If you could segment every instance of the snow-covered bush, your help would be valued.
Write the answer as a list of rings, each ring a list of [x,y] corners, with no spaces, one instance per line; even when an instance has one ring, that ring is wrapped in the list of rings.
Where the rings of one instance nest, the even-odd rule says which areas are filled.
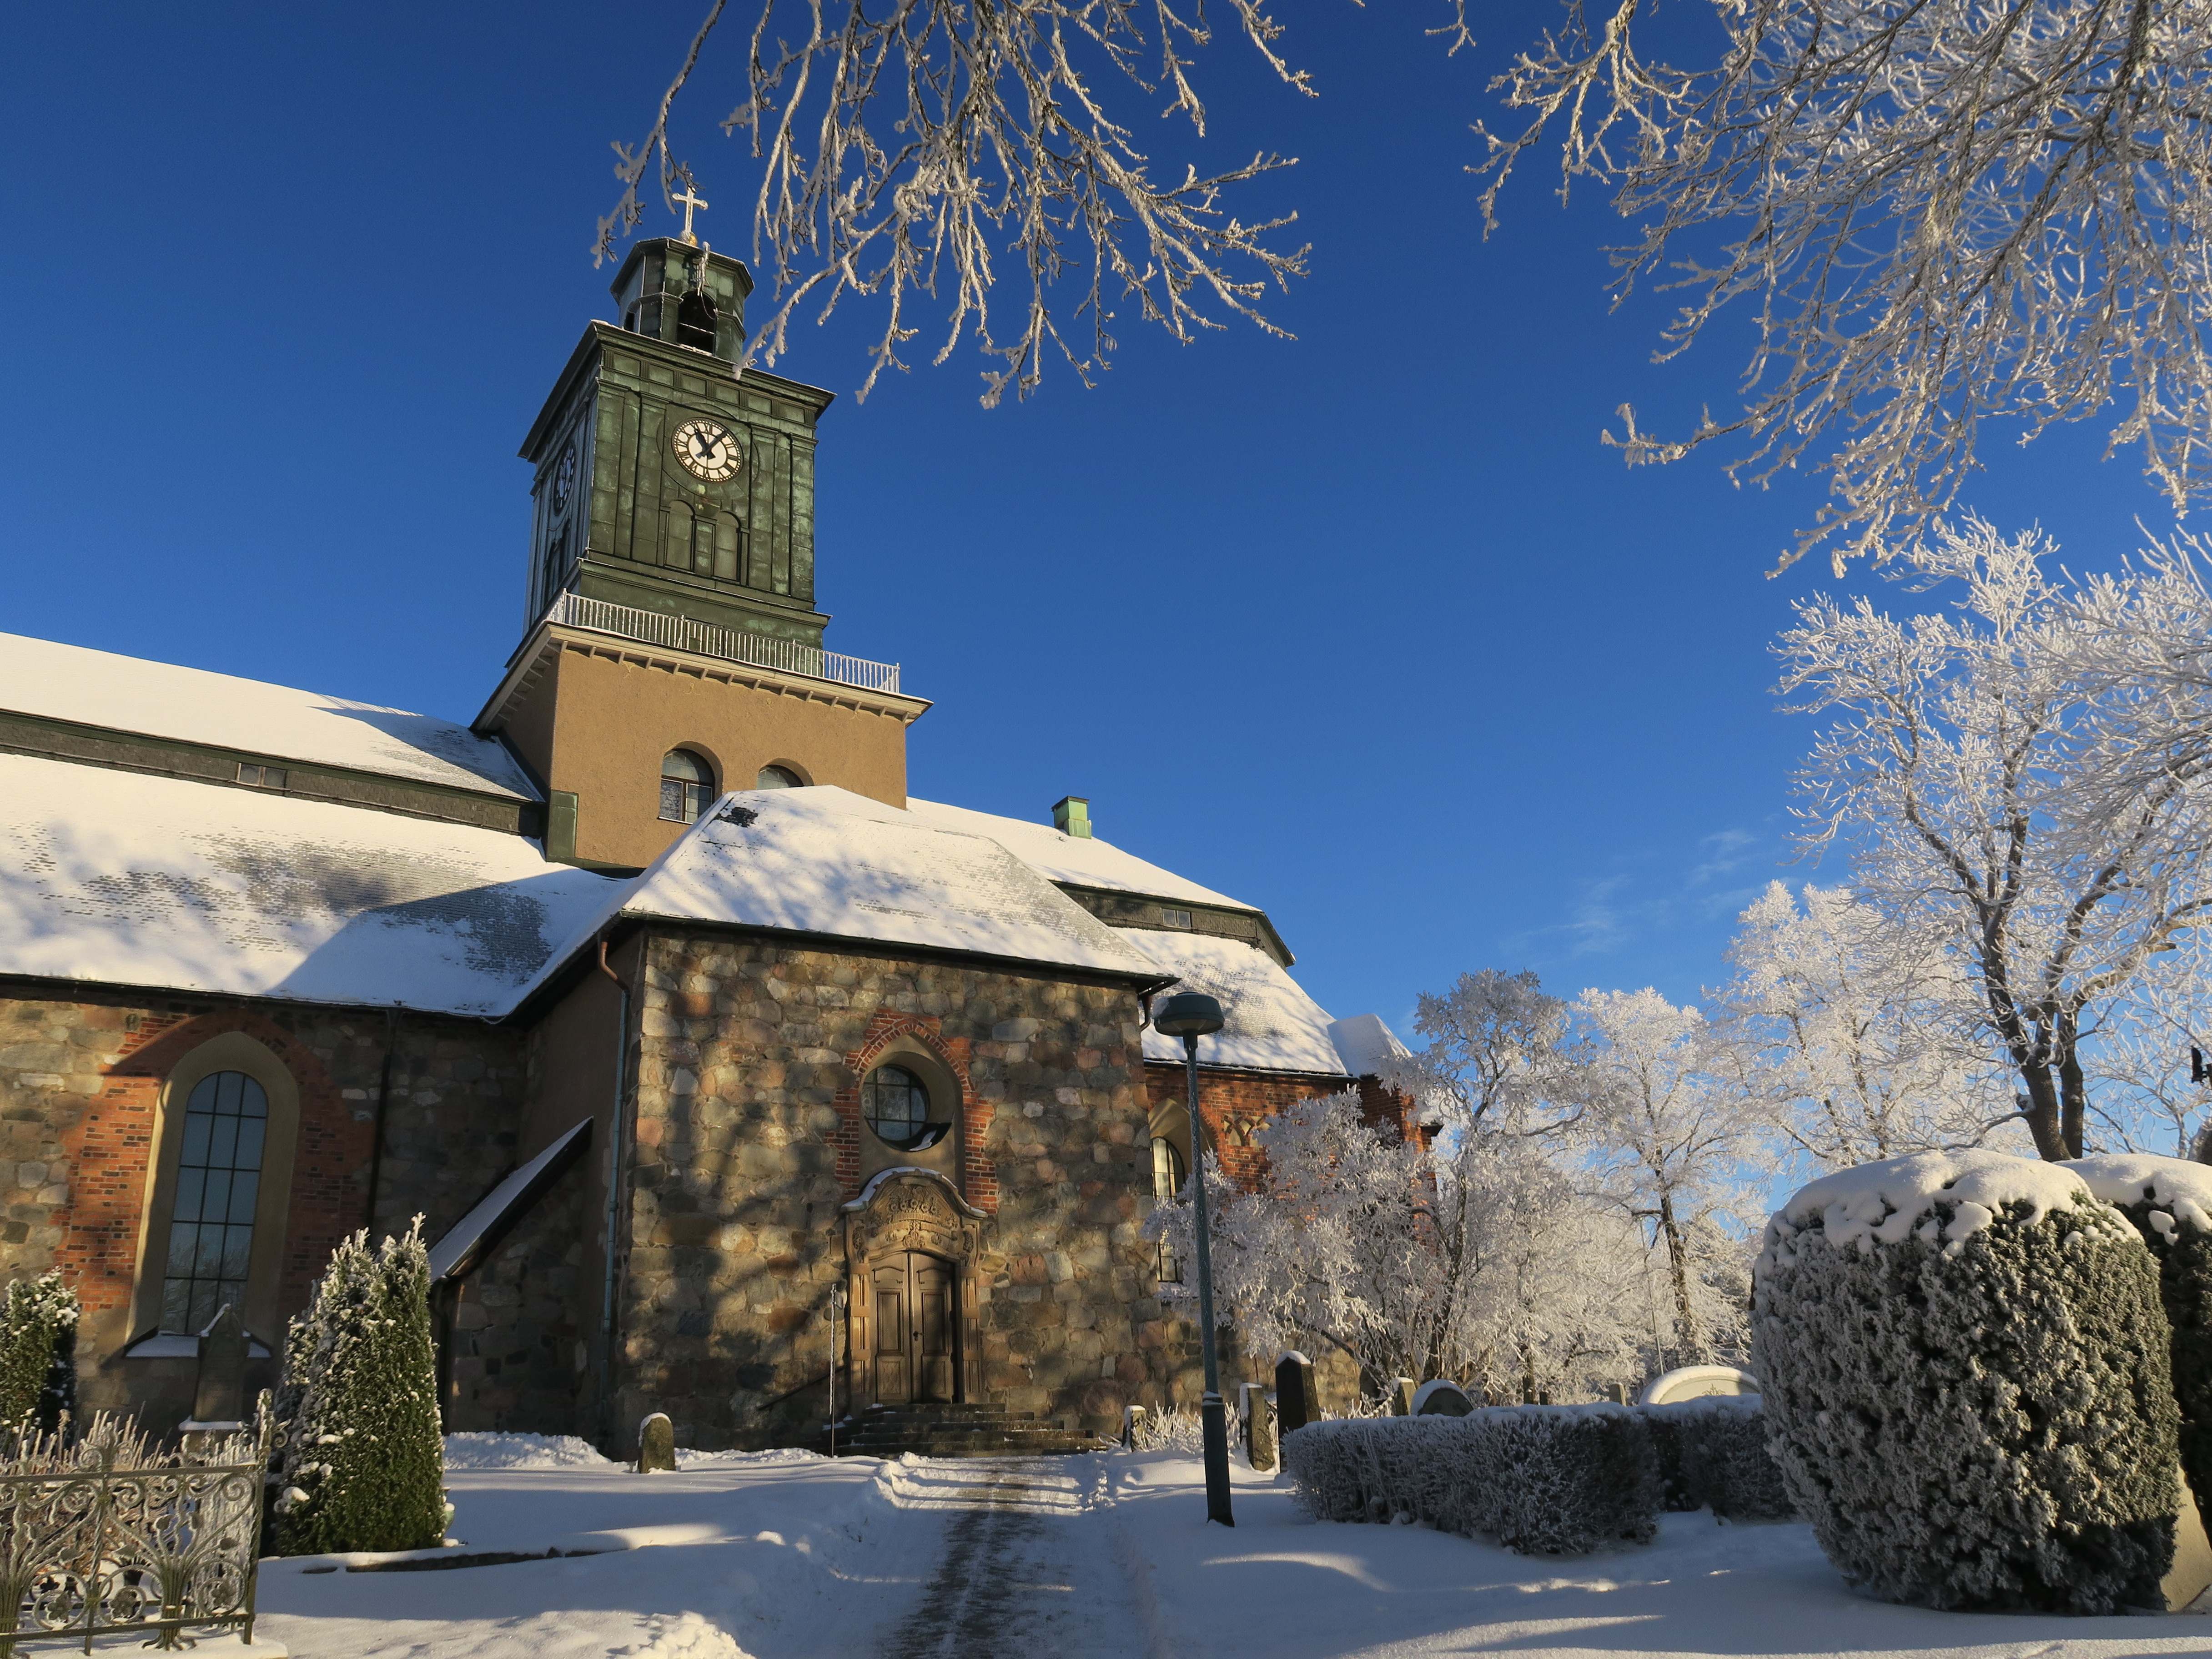
[[[2175,1158],[2129,1153],[2085,1158],[2064,1165],[2080,1175],[2098,1198],[2118,1207],[2133,1223],[2159,1265],[2161,1298],[2172,1330],[2171,1357],[2174,1394],[2180,1417],[2179,1440],[2182,1466],[2200,1500],[2212,1495],[2212,1167]]]
[[[283,1553],[295,1554],[426,1548],[440,1543],[448,1514],[442,1492],[443,1460],[428,1300],[429,1267],[418,1218],[404,1238],[387,1238],[373,1252],[364,1231],[343,1242],[335,1252],[308,1309],[291,1322],[277,1409],[280,1423],[278,1528]]]
[[[1640,1408],[1651,1440],[1665,1510],[1677,1512],[1710,1508],[1717,1518],[1784,1519],[1796,1512],[1768,1444],[1768,1431],[1759,1395],[1712,1396]]]
[[[1133,1421],[1131,1431],[1132,1448],[1138,1451],[1172,1451],[1196,1455],[1203,1452],[1203,1419],[1199,1409],[1179,1404],[1168,1409],[1147,1411]],[[1232,1428],[1231,1440],[1237,1438]]]
[[[1461,1534],[1486,1537],[1522,1553],[1582,1553],[1615,1541],[1647,1542],[1655,1533],[1660,1492],[1650,1443],[1642,1418],[1627,1407],[1595,1407],[1486,1408],[1466,1416],[1336,1419],[1307,1425],[1284,1438],[1282,1453],[1298,1503],[1316,1518],[1347,1522],[1409,1519]]]
[[[2158,1586],[2173,1555],[2177,1422],[2157,1269],[2131,1226],[2064,1167],[1984,1152],[1927,1152],[1845,1170],[1803,1188],[1769,1222],[1755,1276],[1753,1361],[1785,1486],[1844,1576],[1884,1598],[1931,1607],[2093,1613],[2163,1605]]]
[[[17,1279],[9,1284],[0,1300],[0,1430],[14,1433],[27,1424],[39,1432],[52,1434],[76,1406],[75,1334],[80,1315],[79,1297],[54,1271],[35,1279]]]

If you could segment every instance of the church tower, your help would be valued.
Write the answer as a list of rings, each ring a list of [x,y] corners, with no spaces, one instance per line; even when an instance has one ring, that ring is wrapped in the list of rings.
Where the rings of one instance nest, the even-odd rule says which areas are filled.
[[[834,394],[755,368],[738,375],[751,277],[744,264],[696,243],[688,234],[635,244],[612,283],[618,322],[590,321],[520,452],[534,470],[525,639],[475,729],[507,738],[549,791],[548,858],[627,868],[647,864],[721,791],[832,783],[901,807],[905,805],[904,730],[928,705],[900,692],[896,666],[844,657],[823,647],[827,616],[816,608],[814,518],[816,426]]]

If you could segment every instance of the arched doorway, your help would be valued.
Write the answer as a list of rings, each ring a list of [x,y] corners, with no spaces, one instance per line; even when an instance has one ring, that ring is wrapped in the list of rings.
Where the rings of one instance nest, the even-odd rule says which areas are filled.
[[[951,1262],[923,1252],[906,1251],[878,1260],[870,1268],[872,1318],[874,1394],[877,1404],[950,1403],[958,1399],[959,1324],[957,1271]]]
[[[976,1258],[984,1213],[965,1201],[947,1177],[926,1170],[905,1168],[878,1174],[845,1212],[849,1322],[842,1358],[848,1370],[840,1397],[854,1406],[960,1403],[982,1401],[976,1285],[969,1267]]]

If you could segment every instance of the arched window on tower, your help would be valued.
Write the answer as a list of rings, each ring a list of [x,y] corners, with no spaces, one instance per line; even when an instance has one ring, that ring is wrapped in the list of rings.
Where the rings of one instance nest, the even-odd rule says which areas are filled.
[[[665,757],[661,772],[659,817],[663,820],[688,824],[696,822],[714,794],[713,772],[705,760],[691,751],[679,749],[669,751]]]
[[[802,787],[802,781],[789,769],[779,765],[770,764],[761,769],[757,778],[755,788],[763,790],[793,788]]]
[[[1185,1181],[1185,1162],[1178,1148],[1167,1138],[1156,1136],[1152,1139],[1153,1196],[1159,1201],[1179,1202]],[[1171,1253],[1165,1238],[1159,1244],[1157,1277],[1162,1284],[1180,1284],[1182,1280],[1182,1261]]]

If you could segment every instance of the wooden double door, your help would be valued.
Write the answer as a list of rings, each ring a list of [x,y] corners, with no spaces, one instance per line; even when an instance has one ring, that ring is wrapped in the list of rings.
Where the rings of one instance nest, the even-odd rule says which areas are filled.
[[[870,1272],[874,1327],[873,1368],[876,1401],[884,1404],[955,1401],[958,1394],[957,1274],[950,1262],[922,1253],[908,1253],[880,1261]]]

